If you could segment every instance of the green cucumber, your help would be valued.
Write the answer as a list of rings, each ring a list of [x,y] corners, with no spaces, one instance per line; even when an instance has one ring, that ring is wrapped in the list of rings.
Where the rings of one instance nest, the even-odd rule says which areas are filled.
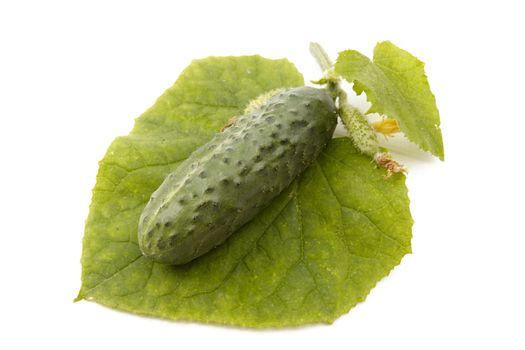
[[[140,218],[138,232],[138,240],[141,251],[146,256],[161,263],[180,264],[188,262],[204,254],[225,241],[234,232],[249,221],[265,207],[313,162],[331,138],[337,121],[336,109],[333,100],[326,91],[309,87],[301,87],[283,91],[271,97],[249,113],[237,118],[234,123],[195,151],[173,172],[169,174],[157,190],[153,193]]]

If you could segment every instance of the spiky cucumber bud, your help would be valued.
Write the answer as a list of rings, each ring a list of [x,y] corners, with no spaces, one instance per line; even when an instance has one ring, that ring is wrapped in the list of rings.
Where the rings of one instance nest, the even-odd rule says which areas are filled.
[[[339,98],[339,115],[348,132],[348,134],[356,148],[362,153],[372,157],[376,154],[380,152],[380,149],[375,131],[368,122],[365,116],[356,108],[350,105],[346,100],[346,93],[341,92]]]

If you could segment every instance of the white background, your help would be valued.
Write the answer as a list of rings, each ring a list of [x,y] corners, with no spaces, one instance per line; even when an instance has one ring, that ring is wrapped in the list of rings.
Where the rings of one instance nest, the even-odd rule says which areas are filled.
[[[234,349],[311,348],[384,349],[525,349],[525,317],[524,140],[525,130],[524,12],[516,2],[332,1],[208,1],[136,2],[0,1],[0,250],[0,349],[20,349],[29,347],[87,349],[101,348],[156,349],[209,347]],[[331,325],[310,326],[298,329],[259,331],[151,319],[118,312],[86,301],[71,303],[80,286],[81,239],[98,165],[113,137],[129,133],[135,119],[172,83],[191,59],[215,55],[259,54],[271,58],[288,57],[308,79],[319,79],[319,69],[308,53],[308,42],[320,41],[333,58],[343,49],[356,49],[370,56],[377,41],[390,40],[425,61],[427,74],[440,109],[446,156],[444,163],[423,156],[413,159],[402,158],[410,168],[407,181],[413,217],[413,253],[371,292],[367,300]]]

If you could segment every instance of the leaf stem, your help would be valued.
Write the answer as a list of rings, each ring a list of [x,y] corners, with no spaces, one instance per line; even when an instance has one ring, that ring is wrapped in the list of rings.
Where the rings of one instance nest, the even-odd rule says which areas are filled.
[[[319,43],[313,42],[311,42],[309,48],[312,55],[316,60],[324,73],[329,70],[333,68],[333,66],[332,62],[326,52]]]

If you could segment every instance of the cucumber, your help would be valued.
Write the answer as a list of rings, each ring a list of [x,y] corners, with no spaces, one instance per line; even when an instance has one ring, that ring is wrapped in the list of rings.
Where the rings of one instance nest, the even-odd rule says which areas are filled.
[[[238,117],[232,125],[195,151],[173,172],[169,174],[157,190],[153,193],[140,218],[138,230],[139,247],[144,255],[158,262],[173,264],[186,263],[204,254],[225,241],[234,232],[250,220],[264,208],[313,162],[331,138],[337,121],[336,109],[332,98],[324,90],[307,87],[301,87],[286,90],[276,94],[248,114]]]

